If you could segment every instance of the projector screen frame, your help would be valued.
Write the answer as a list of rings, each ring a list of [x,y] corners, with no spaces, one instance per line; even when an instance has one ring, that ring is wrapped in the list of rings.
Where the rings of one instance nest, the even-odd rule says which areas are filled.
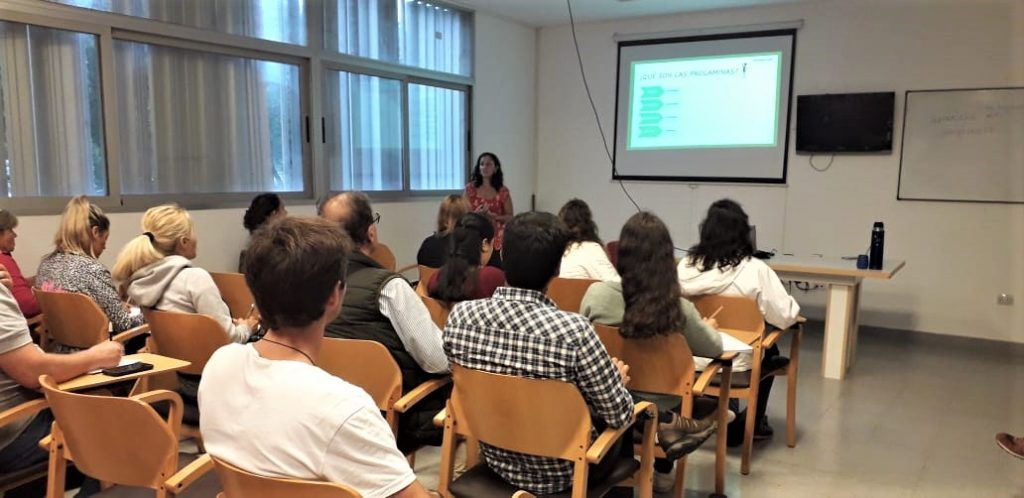
[[[725,33],[643,39],[630,39],[617,41],[615,101],[615,117],[613,129],[612,156],[612,179],[620,181],[650,181],[654,182],[759,184],[786,184],[788,177],[788,162],[790,142],[790,129],[792,125],[793,92],[796,58],[797,28],[787,28],[753,31],[729,32]],[[782,174],[780,178],[692,176],[640,175],[619,174],[616,166],[618,158],[619,115],[622,51],[623,47],[737,39],[769,37],[775,36],[791,36],[790,47],[789,81],[788,88],[782,89],[787,93],[778,100],[785,100],[786,125],[784,129]]]

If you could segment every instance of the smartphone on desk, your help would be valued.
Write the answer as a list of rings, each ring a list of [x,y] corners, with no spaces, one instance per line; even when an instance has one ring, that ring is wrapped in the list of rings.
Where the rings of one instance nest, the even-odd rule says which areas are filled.
[[[153,365],[145,362],[135,362],[129,364],[103,369],[100,371],[105,375],[116,377],[124,376],[153,369]]]

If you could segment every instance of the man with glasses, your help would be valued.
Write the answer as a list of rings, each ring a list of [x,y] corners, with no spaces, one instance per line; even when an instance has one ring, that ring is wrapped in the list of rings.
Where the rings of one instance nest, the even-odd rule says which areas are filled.
[[[323,218],[338,223],[353,241],[355,248],[349,259],[347,274],[348,289],[343,302],[341,314],[327,326],[326,336],[339,338],[373,340],[388,348],[403,373],[403,394],[430,378],[449,372],[449,365],[443,349],[441,333],[432,320],[428,310],[409,284],[398,274],[384,268],[369,256],[378,242],[377,225],[381,216],[374,213],[368,197],[360,192],[345,192],[332,197],[322,204],[320,213]],[[432,417],[444,407],[444,403],[450,393],[450,389],[439,389],[400,417],[398,447],[404,452],[424,444],[439,445],[443,432],[432,424]]]

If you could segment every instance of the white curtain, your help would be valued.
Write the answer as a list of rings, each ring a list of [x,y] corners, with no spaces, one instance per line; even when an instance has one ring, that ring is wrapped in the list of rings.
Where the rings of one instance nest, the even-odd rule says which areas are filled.
[[[66,196],[82,194],[106,195],[106,183],[97,41],[94,35],[0,21],[0,107],[3,111],[0,126],[0,194],[7,197]]]

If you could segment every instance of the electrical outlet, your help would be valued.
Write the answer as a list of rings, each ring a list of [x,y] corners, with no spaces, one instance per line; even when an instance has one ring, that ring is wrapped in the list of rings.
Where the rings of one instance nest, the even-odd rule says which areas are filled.
[[[1002,293],[997,296],[997,305],[1014,305],[1014,299],[1013,295]]]

